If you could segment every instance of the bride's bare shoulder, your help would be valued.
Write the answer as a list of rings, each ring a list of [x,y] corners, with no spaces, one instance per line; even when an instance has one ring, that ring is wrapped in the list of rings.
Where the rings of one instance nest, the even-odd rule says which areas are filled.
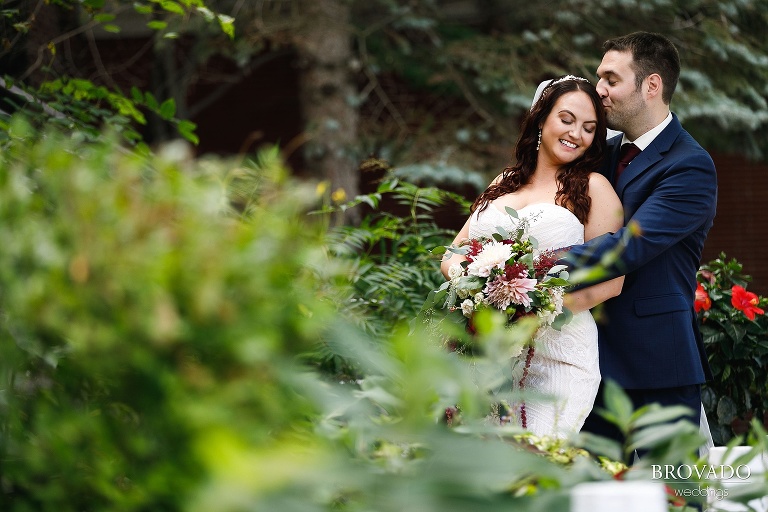
[[[589,176],[589,195],[594,198],[596,196],[616,196],[613,186],[607,178],[601,174],[593,171]]]
[[[609,180],[603,175],[597,172],[591,172],[589,175],[589,187],[596,186],[600,187],[604,186],[608,186],[612,187]]]

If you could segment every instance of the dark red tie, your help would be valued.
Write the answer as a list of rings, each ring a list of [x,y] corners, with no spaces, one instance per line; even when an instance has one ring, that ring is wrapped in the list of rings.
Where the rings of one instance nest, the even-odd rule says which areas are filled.
[[[619,160],[617,166],[615,176],[615,183],[618,183],[621,174],[635,156],[636,157],[641,151],[637,146],[632,143],[627,143],[622,145],[620,152]]]

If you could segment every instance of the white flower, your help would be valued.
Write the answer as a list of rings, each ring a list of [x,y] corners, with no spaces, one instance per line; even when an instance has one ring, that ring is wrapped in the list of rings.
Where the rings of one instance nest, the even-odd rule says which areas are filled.
[[[478,292],[474,297],[474,302],[477,304],[481,304],[486,302],[486,300],[485,296],[482,292]]]
[[[462,276],[463,272],[462,266],[458,264],[454,264],[452,265],[451,265],[448,271],[448,276],[450,280],[453,280],[458,278]]]
[[[474,302],[469,299],[465,299],[461,304],[461,309],[464,316],[470,318],[474,309]]]
[[[555,318],[563,312],[563,301],[564,291],[562,287],[556,287],[547,289],[550,296],[551,303],[554,307],[554,309],[543,309],[537,313],[541,321],[546,325],[550,325],[554,322]]]
[[[458,288],[457,290],[457,294],[460,299],[466,299],[471,295],[471,291],[465,288]]]
[[[562,287],[558,287],[551,289],[551,293],[552,299],[555,305],[555,314],[558,315],[563,312],[564,290]]]
[[[494,268],[503,269],[507,260],[511,257],[512,251],[509,245],[494,241],[485,245],[480,253],[475,257],[473,262],[467,267],[468,274],[483,277],[488,277]]]

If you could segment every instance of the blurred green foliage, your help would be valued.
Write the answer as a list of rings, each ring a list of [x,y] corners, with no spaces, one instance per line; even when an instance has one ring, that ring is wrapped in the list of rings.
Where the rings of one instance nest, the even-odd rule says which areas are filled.
[[[625,478],[649,478],[649,463],[673,464],[696,460],[691,451],[700,441],[694,427],[660,425],[658,421],[675,419],[677,411],[631,411],[621,390],[612,388],[607,412],[631,438],[626,447],[587,437],[573,445],[531,438],[488,417],[493,394],[509,369],[504,355],[510,331],[495,328],[491,318],[479,337],[484,355],[469,360],[443,349],[441,339],[458,331],[432,332],[417,326],[412,331],[393,318],[391,328],[377,332],[362,327],[344,304],[357,293],[354,262],[328,249],[324,218],[305,214],[322,207],[322,187],[289,179],[276,150],[266,150],[250,161],[193,160],[185,144],[164,146],[154,155],[125,150],[107,136],[95,143],[51,132],[38,138],[24,122],[14,121],[0,155],[0,414],[0,509],[11,512],[112,510],[257,511],[568,511],[568,491],[579,482],[613,479],[618,463],[599,463],[578,448],[619,460],[636,448],[650,449],[650,456]],[[323,343],[356,368],[354,379],[339,380],[307,358]],[[439,421],[447,407],[461,405],[461,419],[450,427]],[[414,190],[405,186],[402,197],[413,197]]]
[[[18,123],[9,131],[15,138],[4,146],[0,172],[1,238],[8,248],[0,257],[2,329],[2,496],[11,496],[17,510],[43,510],[58,502],[70,510],[175,508],[186,502],[214,470],[229,471],[228,452],[247,446],[243,457],[253,457],[252,450],[301,445],[291,425],[303,423],[312,409],[286,381],[296,354],[314,345],[316,332],[332,315],[331,302],[320,300],[314,281],[334,269],[323,261],[322,226],[295,221],[316,198],[313,187],[290,185],[276,151],[263,155],[259,166],[193,163],[185,145],[170,147],[154,158],[128,152],[111,143],[83,144],[52,133],[33,145],[28,127]],[[252,198],[234,210],[228,190],[243,180],[250,181]]]
[[[708,149],[765,159],[768,96],[763,85],[768,79],[768,49],[764,32],[768,22],[768,0],[599,0],[551,0],[543,3],[516,0],[324,0],[339,19],[311,19],[310,1],[292,0],[265,3],[236,0],[61,0],[38,3],[21,0],[6,0],[0,13],[0,66],[5,76],[40,101],[48,102],[66,117],[41,114],[40,119],[82,130],[97,130],[102,126],[119,126],[126,140],[163,140],[176,135],[195,141],[194,126],[188,122],[206,108],[210,98],[199,93],[216,67],[219,92],[256,75],[272,89],[287,92],[284,75],[262,67],[274,59],[293,59],[308,26],[321,26],[330,39],[353,40],[354,56],[349,61],[349,80],[358,87],[344,102],[361,119],[350,154],[365,155],[373,152],[403,166],[438,162],[495,176],[507,162],[520,115],[527,110],[539,81],[571,72],[594,80],[605,39],[638,30],[652,30],[669,36],[680,49],[683,68],[672,107],[687,128]],[[132,40],[137,27],[144,27],[152,53],[137,52],[115,57],[89,39],[96,35]],[[231,135],[246,142],[251,129],[269,134],[276,128],[272,119],[248,119],[248,132]],[[331,129],[318,143],[350,145]],[[314,64],[297,57],[289,66],[294,71]],[[342,123],[349,111],[340,108],[328,123]],[[304,131],[296,126],[292,135],[279,134],[284,142]],[[146,77],[146,68],[153,64],[160,76]],[[22,102],[29,113],[38,111],[31,102]],[[223,59],[232,69],[224,74],[220,64]],[[78,62],[78,54],[87,50],[87,58]]]
[[[16,113],[22,113],[40,128],[54,124],[65,130],[75,131],[93,138],[98,137],[105,126],[122,137],[123,143],[143,145],[148,113],[172,127],[175,134],[194,144],[199,142],[195,124],[177,113],[177,99],[183,104],[182,98],[172,96],[158,100],[153,92],[141,90],[136,86],[120,88],[111,75],[106,72],[97,51],[92,55],[104,72],[100,77],[81,76],[77,67],[56,63],[61,54],[71,52],[70,40],[85,31],[93,41],[93,29],[99,29],[112,34],[121,33],[126,11],[132,11],[156,37],[155,46],[159,48],[164,40],[177,39],[183,31],[193,27],[202,33],[208,27],[232,40],[234,36],[234,20],[229,16],[212,11],[203,0],[151,0],[144,2],[134,2],[94,0],[58,0],[34,6],[29,2],[15,0],[4,3],[0,16],[0,37],[3,43],[0,53],[2,71],[0,87],[0,141],[7,137],[10,117]],[[55,12],[62,17],[54,23],[48,18]],[[78,28],[66,25],[74,22],[81,24]]]

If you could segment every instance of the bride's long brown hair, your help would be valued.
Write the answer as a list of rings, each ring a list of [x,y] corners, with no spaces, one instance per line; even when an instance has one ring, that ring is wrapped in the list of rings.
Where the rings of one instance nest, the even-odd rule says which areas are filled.
[[[558,186],[554,202],[572,211],[582,224],[586,223],[591,205],[591,201],[588,192],[589,174],[600,169],[606,148],[606,120],[601,100],[594,86],[585,79],[561,78],[553,80],[544,90],[541,96],[524,118],[521,127],[521,133],[514,150],[516,163],[504,169],[498,182],[488,187],[473,203],[471,211],[484,210],[491,201],[506,194],[515,192],[528,183],[535,171],[538,155],[537,144],[539,130],[551,112],[557,100],[566,93],[576,91],[583,91],[590,97],[596,113],[597,124],[592,143],[583,155],[574,161],[562,166],[556,177]]]

